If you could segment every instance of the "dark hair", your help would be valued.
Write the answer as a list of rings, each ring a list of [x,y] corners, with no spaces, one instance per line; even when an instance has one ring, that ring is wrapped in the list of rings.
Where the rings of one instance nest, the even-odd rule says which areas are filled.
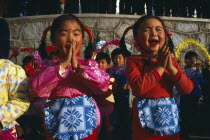
[[[156,16],[152,16],[146,15],[141,17],[134,23],[133,28],[133,34],[134,38],[137,37],[139,27],[141,27],[139,25],[146,20],[149,19],[153,18],[159,20],[165,29],[165,27],[166,27],[162,19]]]
[[[76,21],[80,26],[83,38],[84,38],[84,26],[80,19],[74,15],[73,14],[69,14],[67,15],[62,15],[58,17],[55,19],[54,20],[51,27],[51,37],[50,37],[52,41],[53,41],[56,31],[59,29],[66,20]],[[87,59],[91,58],[94,51],[95,50],[91,41],[90,41],[84,52],[84,56],[86,60]]]
[[[124,55],[127,57],[131,55],[131,52],[129,51],[128,50],[125,43],[125,34],[123,34],[123,36],[121,38],[119,46],[121,49]]]
[[[173,51],[169,53],[173,54],[175,57],[175,52]]]
[[[92,58],[93,54],[95,50],[95,47],[94,47],[92,42],[90,41],[88,44],[88,45],[84,51],[84,57],[86,60]]]
[[[115,56],[122,54],[125,59],[126,56],[123,52],[121,48],[117,48],[113,50],[111,54],[111,58],[114,59]]]
[[[156,16],[152,16],[146,15],[141,17],[134,23],[133,28],[133,33],[134,39],[136,38],[138,34],[138,30],[140,26],[141,23],[148,19],[154,18],[155,19],[159,20],[161,23],[164,29],[166,28],[166,27],[162,19]],[[127,49],[127,48],[125,44],[125,34],[123,34],[123,35],[120,42],[120,47],[127,56],[131,55],[128,53],[130,53]],[[170,49],[171,52],[173,52],[174,46],[172,39],[170,37],[166,37],[166,40],[165,45],[167,42],[167,45]]]
[[[41,44],[39,45],[38,49],[37,49],[40,55],[40,56],[42,59],[43,60],[48,58],[48,55],[46,51],[46,45],[45,40],[41,40]]]
[[[26,65],[28,62],[33,62],[34,61],[33,56],[29,55],[28,55],[24,57],[22,61],[22,66]]]
[[[79,18],[78,19],[75,15],[71,14],[67,14],[69,15],[62,15],[54,19],[52,23],[50,33],[51,31],[51,37],[50,35],[51,40],[53,40],[56,32],[59,28],[60,29],[64,22],[68,20],[72,21],[76,21],[80,26],[82,33],[83,39],[84,37],[84,26],[82,22],[81,22]]]
[[[197,60],[198,56],[196,52],[192,51],[188,51],[185,55],[185,59],[188,59],[192,57],[196,57]]]
[[[108,64],[112,63],[111,62],[110,56],[106,53],[102,52],[101,51],[98,55],[97,53],[96,60],[97,61],[101,61],[99,60],[105,59]]]

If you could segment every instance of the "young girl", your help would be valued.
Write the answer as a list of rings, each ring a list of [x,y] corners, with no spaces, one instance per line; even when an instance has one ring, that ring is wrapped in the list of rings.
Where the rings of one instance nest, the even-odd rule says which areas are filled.
[[[171,36],[165,31],[165,27],[163,22],[160,18],[151,16],[144,16],[139,19],[136,22],[133,26],[133,33],[136,44],[137,49],[142,52],[140,56],[132,56],[128,57],[126,65],[126,74],[134,96],[135,96],[133,103],[132,128],[132,140],[180,140],[179,131],[180,129],[178,123],[178,109],[172,96],[172,89],[174,85],[181,94],[189,94],[193,88],[193,84],[190,79],[188,79],[186,75],[180,68],[175,59],[171,57],[168,46],[166,46],[167,40],[167,36]]]
[[[47,98],[50,100],[47,104],[45,110],[45,122],[46,128],[50,135],[54,138],[65,140],[78,140],[82,139],[87,140],[96,140],[96,132],[95,130],[98,124],[99,124],[100,116],[95,102],[91,95],[98,95],[102,94],[108,90],[109,82],[109,75],[105,71],[101,70],[96,62],[92,59],[89,59],[92,57],[93,47],[90,42],[85,51],[85,60],[79,58],[78,54],[82,45],[82,41],[84,37],[84,29],[86,29],[79,19],[73,15],[62,15],[55,19],[52,24],[51,29],[51,40],[54,46],[58,49],[59,53],[57,58],[52,60],[50,63],[41,64],[38,69],[43,68],[33,76],[30,81],[31,83],[31,91],[33,96],[41,98]],[[92,41],[92,37],[90,40]]]

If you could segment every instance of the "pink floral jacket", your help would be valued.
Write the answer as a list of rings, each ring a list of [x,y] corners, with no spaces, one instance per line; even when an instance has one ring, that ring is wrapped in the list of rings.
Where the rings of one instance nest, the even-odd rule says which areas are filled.
[[[64,74],[60,74],[60,63],[59,65],[60,60],[59,59],[55,59],[53,60],[49,60],[45,61],[37,67],[37,69],[36,73],[30,80],[30,87],[32,95],[33,96],[41,98],[47,98],[51,99],[56,98],[60,98],[71,97],[69,98],[80,96],[84,94],[89,95],[99,95],[104,93],[108,90],[109,84],[109,74],[108,74],[99,68],[98,64],[92,59],[87,60],[79,59],[78,58],[78,62],[81,68],[82,73],[77,73],[73,70],[71,65],[68,67]]]
[[[99,96],[105,94],[105,93],[108,89],[110,81],[110,76],[105,71],[101,70],[96,62],[92,59],[87,60],[79,59],[78,58],[78,62],[81,68],[81,72],[77,73],[73,70],[71,65],[66,69],[64,73],[61,74],[60,66],[59,62],[61,61],[59,59],[56,59],[52,60],[47,60],[38,66],[37,67],[35,75],[31,78],[30,79],[30,88],[32,97],[46,98],[50,99],[63,98],[71,98],[83,95],[85,94],[89,96],[93,95],[95,96]],[[97,124],[96,122],[97,127],[100,123],[100,113],[98,108],[94,99],[92,98],[93,102],[96,106]]]

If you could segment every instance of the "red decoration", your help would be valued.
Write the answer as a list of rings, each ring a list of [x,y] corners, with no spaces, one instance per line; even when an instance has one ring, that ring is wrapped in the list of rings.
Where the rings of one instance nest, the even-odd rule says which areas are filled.
[[[50,45],[46,47],[46,52],[50,53],[51,52],[56,52],[57,50],[58,49],[54,46],[52,45]]]
[[[28,48],[21,48],[17,49],[12,49],[12,54],[10,58],[11,61],[12,59],[17,57],[19,54],[19,52],[23,51],[28,52],[29,52],[30,56],[33,52],[34,51]]]
[[[123,33],[123,35],[126,35],[129,30],[134,28],[132,27],[134,26],[130,26],[128,27],[127,27]]]
[[[23,66],[23,68],[28,76],[30,77],[30,76],[34,75],[34,73],[33,62],[27,62],[26,65]]]
[[[92,41],[93,39],[93,37],[90,30],[86,27],[84,25],[84,29],[87,33],[89,37],[89,40]]]
[[[172,34],[165,28],[164,29],[164,30],[168,38],[171,39]]]
[[[13,58],[18,56],[19,54],[18,49],[12,49],[12,55],[10,59],[11,60]]]
[[[16,138],[17,132],[15,132],[13,133],[14,128],[10,128],[12,129],[9,129],[5,131],[0,134],[0,140],[24,140],[20,138]]]
[[[18,49],[12,49],[12,54],[14,54],[18,52]]]
[[[66,2],[66,0],[60,0],[62,4],[65,4]]]
[[[80,52],[79,52],[75,55],[78,57],[80,57]]]
[[[51,28],[51,26],[49,26],[46,28],[45,29],[42,34],[41,41],[44,41],[46,38],[47,33]]]
[[[26,48],[21,48],[18,50],[22,51],[26,51],[30,53],[30,55],[33,51],[33,50]]]

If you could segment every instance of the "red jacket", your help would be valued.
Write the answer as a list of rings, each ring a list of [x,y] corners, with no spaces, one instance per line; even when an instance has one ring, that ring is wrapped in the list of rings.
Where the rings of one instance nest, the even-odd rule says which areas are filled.
[[[131,56],[127,58],[126,67],[126,74],[127,78],[132,90],[133,95],[137,98],[150,98],[155,99],[167,97],[171,97],[173,93],[172,90],[173,86],[175,86],[181,95],[182,94],[189,94],[193,90],[193,86],[194,86],[192,82],[181,69],[175,59],[172,59],[173,65],[177,68],[178,72],[175,77],[170,77],[168,71],[165,70],[164,74],[161,77],[158,72],[155,68],[155,63],[158,61],[154,58],[150,65],[146,66],[144,64],[146,63],[141,59],[147,59],[140,56]],[[138,117],[138,113],[136,105],[136,100],[135,98],[133,103],[132,128],[132,140],[180,140],[179,132],[172,135],[156,136],[150,133],[148,133],[142,128]]]
[[[158,72],[155,68],[155,64],[157,60],[153,60],[149,66],[144,66],[144,68],[143,67],[144,63],[142,60],[143,57],[139,56],[131,56],[127,59],[126,70],[126,75],[130,84],[134,96],[138,98],[159,98],[170,97],[172,94],[172,89],[175,85],[180,94],[190,94],[193,88],[193,84],[189,78],[186,75],[184,71],[182,71],[175,59],[172,59],[173,65],[177,68],[178,72],[175,77],[170,78],[168,71],[165,70],[165,71],[161,78]],[[143,72],[142,69],[144,69],[145,70]]]

